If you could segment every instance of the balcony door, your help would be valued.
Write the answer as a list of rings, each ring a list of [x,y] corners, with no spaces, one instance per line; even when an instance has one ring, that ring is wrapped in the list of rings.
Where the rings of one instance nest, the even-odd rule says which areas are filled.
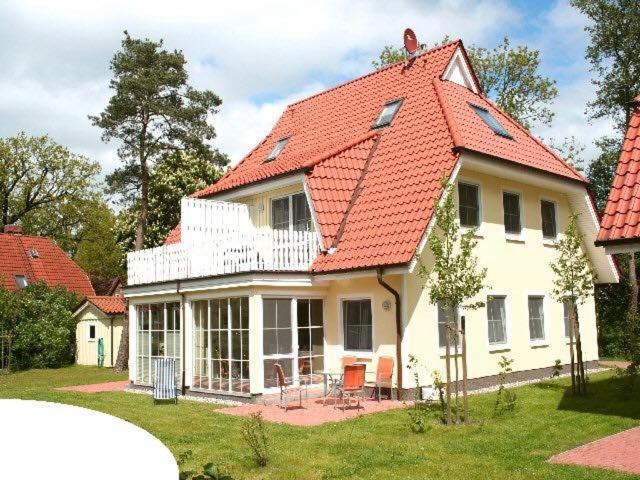
[[[297,231],[309,231],[313,230],[313,223],[305,192],[295,194],[277,198],[271,199],[271,225],[274,230]]]
[[[264,374],[264,389],[270,389],[278,386],[274,371],[274,364],[280,364],[286,377],[296,384],[303,383],[322,383],[322,377],[319,373],[324,367],[323,301],[319,299],[265,298],[263,302],[263,352]]]

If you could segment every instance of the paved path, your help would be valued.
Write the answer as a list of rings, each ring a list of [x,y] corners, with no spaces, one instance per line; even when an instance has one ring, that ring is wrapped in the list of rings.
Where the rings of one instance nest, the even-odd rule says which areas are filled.
[[[127,380],[123,381],[118,381],[94,384],[82,385],[63,387],[57,388],[57,390],[70,391],[85,393],[98,393],[103,392],[124,391],[127,386],[131,383]]]
[[[626,431],[607,437],[559,454],[548,460],[552,463],[579,465],[611,469],[631,473],[640,474],[640,426]]]

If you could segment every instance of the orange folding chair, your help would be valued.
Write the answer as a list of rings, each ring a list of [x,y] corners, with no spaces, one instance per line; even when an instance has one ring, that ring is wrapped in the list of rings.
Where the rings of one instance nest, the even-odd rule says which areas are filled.
[[[381,388],[389,389],[389,394],[388,398],[392,399],[392,381],[394,366],[394,357],[382,356],[378,358],[375,383],[369,384],[373,389],[372,395],[376,395],[379,402],[381,399]]]
[[[288,381],[285,376],[282,368],[280,364],[274,364],[274,370],[276,374],[278,385],[280,389],[280,402],[279,406],[284,408],[286,413],[288,408],[287,401],[287,396],[296,395],[299,397],[299,406],[302,407],[302,387],[295,387],[290,380]],[[305,384],[306,397],[308,400],[308,390]]]
[[[345,365],[342,384],[337,389],[337,398],[342,399],[343,412],[345,408],[345,399],[347,399],[350,405],[352,397],[358,397],[358,408],[360,405],[360,399],[363,395],[364,391],[366,365],[362,364],[352,364],[350,365]],[[337,403],[337,401],[334,405],[334,409]]]

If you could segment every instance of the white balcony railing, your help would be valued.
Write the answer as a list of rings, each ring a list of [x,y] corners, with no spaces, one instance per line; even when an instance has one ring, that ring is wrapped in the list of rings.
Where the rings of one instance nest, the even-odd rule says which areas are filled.
[[[307,271],[316,256],[319,248],[316,232],[256,229],[251,225],[247,205],[188,199],[182,202],[181,242],[129,253],[127,257],[128,269],[128,285],[134,285],[255,271]]]

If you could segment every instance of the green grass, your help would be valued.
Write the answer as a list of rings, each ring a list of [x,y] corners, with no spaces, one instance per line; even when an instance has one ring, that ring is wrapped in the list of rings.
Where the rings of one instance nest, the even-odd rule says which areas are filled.
[[[545,462],[551,455],[607,435],[640,425],[640,402],[637,395],[621,397],[617,380],[609,373],[593,374],[590,386],[591,392],[587,398],[574,398],[567,390],[567,380],[517,388],[517,411],[496,419],[491,416],[495,393],[470,398],[474,425],[448,428],[437,424],[435,411],[431,429],[422,435],[410,432],[407,411],[399,410],[366,416],[339,423],[310,428],[268,424],[272,460],[266,468],[255,467],[238,431],[243,419],[216,413],[213,405],[186,401],[153,407],[150,396],[121,393],[84,394],[56,391],[54,387],[123,379],[106,369],[76,366],[57,370],[37,370],[0,376],[0,397],[45,400],[82,406],[121,417],[151,432],[167,445],[175,455],[191,449],[193,456],[186,467],[192,468],[211,461],[235,479],[363,479],[376,478],[447,479],[607,479],[640,478],[603,470],[572,466],[552,465]]]

